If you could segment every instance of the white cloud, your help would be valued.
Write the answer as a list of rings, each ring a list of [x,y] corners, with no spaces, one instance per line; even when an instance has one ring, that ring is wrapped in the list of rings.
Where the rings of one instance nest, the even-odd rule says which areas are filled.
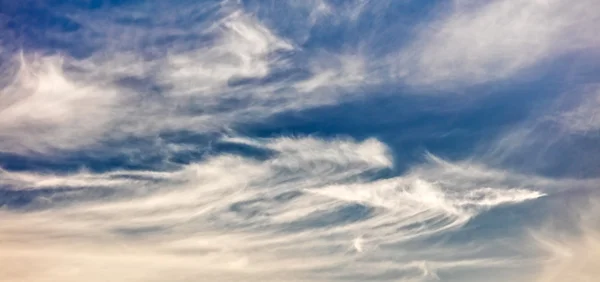
[[[200,48],[189,52],[171,55],[167,59],[167,68],[164,72],[164,81],[175,86],[174,95],[221,95],[229,80],[236,78],[262,78],[270,73],[271,65],[277,62],[270,58],[276,51],[291,50],[295,49],[291,44],[273,34],[269,29],[262,25],[255,19],[245,14],[241,11],[237,11],[218,21],[210,27],[207,35],[215,36],[214,42],[206,48]]]
[[[600,130],[600,87],[596,85],[586,87],[585,92],[577,105],[558,114],[558,117],[549,117],[559,123],[563,128],[572,133],[586,133]],[[570,98],[573,95],[569,95]]]
[[[549,165],[543,159],[549,148],[560,149],[560,147],[570,143],[572,139],[587,135],[594,139],[600,129],[600,88],[596,83],[590,84],[577,85],[562,93],[545,106],[534,110],[528,119],[502,132],[489,148],[492,148],[487,153],[487,160],[500,163],[509,158],[528,156],[529,162],[526,167],[530,167]],[[588,158],[593,159],[593,153],[581,151],[582,155],[572,156],[585,164],[584,159]]]
[[[63,72],[61,57],[47,57],[28,59],[22,54],[20,60],[20,67],[12,83],[1,90],[0,95],[0,151],[22,153],[32,152],[36,153],[48,149],[70,149],[96,142],[107,130],[114,117],[111,108],[117,105],[120,98],[117,94],[115,89],[101,83],[78,82],[70,78]]]
[[[425,281],[443,270],[459,268],[485,268],[506,265],[500,258],[484,257],[475,249],[458,251],[465,246],[442,245],[425,248],[419,243],[430,236],[460,227],[482,211],[502,204],[515,204],[542,196],[545,182],[534,178],[520,185],[512,181],[526,177],[516,176],[467,163],[450,164],[434,158],[404,175],[370,182],[368,173],[390,168],[392,163],[385,145],[373,139],[360,142],[349,140],[324,140],[312,138],[283,138],[258,140],[231,138],[226,142],[239,142],[276,152],[270,159],[260,161],[231,155],[220,155],[167,172],[133,172],[123,171],[99,174],[81,173],[66,175],[1,173],[2,182],[25,194],[32,187],[72,186],[81,188],[79,195],[84,195],[87,187],[105,184],[117,187],[115,196],[90,202],[78,202],[66,207],[52,207],[35,212],[19,213],[4,209],[0,222],[2,252],[0,262],[16,266],[0,272],[0,278],[15,281],[77,281],[89,275],[132,281],[164,280],[187,281],[200,275],[226,281],[278,281],[284,277],[295,277],[300,280],[329,281],[344,275],[390,281],[398,277],[377,276],[390,271],[417,281]],[[28,260],[28,268],[16,267]],[[327,274],[317,274],[319,269],[328,269]],[[350,246],[359,251],[349,253]]]
[[[274,152],[265,161],[234,155],[214,155],[171,171],[119,171],[104,173],[79,172],[62,174],[0,171],[0,187],[26,195],[40,189],[62,193],[61,188],[77,188],[73,198],[83,197],[94,188],[110,188],[113,196],[89,201],[74,201],[65,207],[48,196],[36,211],[17,212],[7,208],[0,209],[0,250],[0,280],[35,282],[40,281],[196,281],[199,277],[216,281],[331,281],[349,277],[356,280],[398,281],[403,276],[409,281],[425,281],[442,278],[445,271],[457,269],[492,269],[496,267],[515,267],[522,261],[504,254],[499,245],[481,238],[475,242],[451,243],[435,238],[456,230],[489,209],[505,205],[517,205],[565,191],[597,185],[597,179],[583,181],[547,178],[494,169],[474,161],[448,162],[432,156],[400,176],[373,180],[374,174],[394,168],[388,147],[374,138],[361,141],[346,139],[326,140],[310,137],[254,140],[240,137],[223,139]],[[187,131],[202,133],[220,129],[240,121],[252,122],[280,112],[330,104],[355,95],[363,87],[385,81],[373,67],[389,64],[381,60],[369,61],[359,52],[307,54],[297,66],[309,72],[308,77],[255,84],[292,63],[279,53],[305,51],[248,12],[223,4],[223,8],[204,23],[184,31],[165,27],[148,29],[127,27],[103,46],[104,50],[87,59],[78,60],[53,56],[22,59],[14,82],[3,88],[0,98],[0,151],[20,154],[51,153],[57,150],[80,150],[106,140],[143,136],[151,138],[162,131]],[[598,45],[593,35],[595,3],[589,0],[577,3],[505,0],[472,6],[457,5],[456,10],[433,24],[433,30],[424,29],[399,57],[389,58],[401,77],[414,84],[477,83],[508,77],[550,56]],[[594,99],[560,116],[573,131],[596,129],[594,118]],[[173,40],[169,55],[143,56],[157,46],[140,46],[156,37],[174,35],[207,37],[201,46]],[[341,18],[326,1],[314,1],[309,20],[313,24],[322,17]],[[363,12],[365,0],[343,11],[343,16],[353,21]],[[173,11],[166,19],[156,14],[159,23],[186,18]],[[124,86],[118,82],[123,78],[139,79],[142,86]],[[141,18],[154,18],[154,13],[140,10]],[[249,79],[250,83],[228,84],[236,79]],[[489,275],[489,280],[505,281],[505,277]],[[593,241],[578,251],[597,247]],[[122,27],[106,26],[112,32]]]
[[[575,225],[576,230],[567,230],[567,232],[556,232],[557,228],[552,224],[566,224],[559,222],[552,222],[540,230],[532,230],[532,245],[541,249],[544,254],[544,259],[542,262],[542,270],[535,277],[534,281],[545,282],[572,281],[595,281],[600,273],[599,269],[600,263],[600,239],[598,213],[598,205],[597,198],[593,198],[591,202],[586,203],[582,203],[578,206],[572,206],[567,210],[563,211],[563,214],[577,214],[573,218],[572,222],[567,223]]]
[[[423,25],[418,32],[416,39],[400,54],[395,71],[399,75],[405,77],[410,84],[430,84],[436,86],[452,84],[472,84],[506,78],[549,57],[587,48],[597,48],[600,44],[597,37],[593,36],[595,27],[600,23],[597,16],[597,11],[600,7],[597,1],[589,0],[575,2],[558,0],[539,1],[519,0],[497,0],[474,5],[469,3],[456,2],[454,6],[450,6],[450,11],[442,13],[441,19]]]
[[[293,85],[301,93],[309,93],[317,90],[342,88],[350,89],[373,82],[367,80],[366,68],[364,60],[360,55],[344,55],[324,54],[322,60],[316,60],[311,67],[311,71],[315,74],[311,78],[299,82]]]
[[[329,104],[354,95],[366,82],[364,62],[359,54],[325,54],[310,57],[302,63],[310,73],[306,78],[278,80],[266,83],[253,82],[267,77],[274,72],[291,68],[291,63],[281,52],[304,52],[299,47],[270,29],[253,15],[245,12],[237,4],[223,3],[218,11],[207,14],[207,19],[187,30],[180,30],[169,26],[174,16],[171,12],[188,16],[185,11],[172,11],[165,7],[166,12],[156,16],[157,26],[145,29],[135,25],[114,26],[112,22],[97,15],[81,21],[87,26],[106,26],[104,30],[94,30],[107,38],[87,38],[103,48],[89,58],[77,59],[61,56],[47,56],[26,54],[14,64],[21,67],[13,82],[2,90],[0,114],[0,151],[21,154],[50,154],[66,150],[79,150],[98,145],[106,141],[116,141],[134,137],[149,138],[161,132],[183,130],[200,133],[219,131],[238,122],[257,121],[279,112],[302,109]],[[167,48],[169,54],[150,56],[146,53],[157,53],[156,46],[147,43],[172,34],[202,38],[194,44],[176,40]],[[112,20],[124,16],[118,13],[103,16]],[[153,10],[145,11],[146,7],[138,12],[143,19]],[[251,83],[230,84],[245,79]],[[128,85],[120,82],[128,79],[134,81]]]

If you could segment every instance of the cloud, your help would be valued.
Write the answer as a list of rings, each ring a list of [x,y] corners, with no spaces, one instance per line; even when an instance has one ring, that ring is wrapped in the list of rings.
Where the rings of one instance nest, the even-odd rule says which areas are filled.
[[[324,89],[351,89],[356,87],[365,86],[370,83],[374,83],[374,81],[369,81],[366,72],[364,59],[359,55],[341,55],[323,54],[322,57],[327,57],[330,59],[316,60],[310,68],[315,75],[307,79],[294,84],[294,87],[301,93],[308,93]]]
[[[226,2],[195,12],[206,15],[206,19],[194,24],[189,28],[173,25],[179,13],[184,20],[188,15],[186,11],[165,7],[165,11],[150,19],[148,13],[157,12],[145,6],[141,6],[136,18],[153,21],[147,27],[125,23],[125,15],[119,12],[114,14],[101,10],[80,21],[83,28],[78,36],[97,43],[100,50],[85,58],[74,58],[67,55],[50,55],[25,51],[14,57],[12,65],[19,68],[12,82],[2,88],[0,115],[0,152],[24,155],[43,154],[47,155],[92,148],[133,138],[154,138],[162,132],[188,131],[200,134],[219,132],[240,122],[258,121],[284,111],[297,110],[330,104],[345,98],[354,97],[366,81],[364,63],[359,53],[308,55],[307,60],[300,61],[293,55],[305,52],[293,42],[278,34],[235,3]],[[162,48],[160,37],[173,36],[168,48]],[[181,38],[193,37],[192,43]],[[98,25],[106,28],[98,31]]]
[[[529,117],[502,132],[498,137],[489,144],[485,144],[484,152],[480,157],[484,159],[486,163],[521,170],[556,175],[569,176],[575,178],[581,177],[596,178],[595,168],[599,165],[595,156],[597,151],[596,146],[598,134],[600,129],[597,118],[599,110],[598,96],[598,85],[594,83],[581,83],[569,87],[558,95],[547,99],[545,103],[539,105],[530,113]]]
[[[566,105],[567,109],[562,111],[555,117],[548,117],[556,122],[567,131],[571,133],[578,133],[583,134],[597,132],[600,128],[600,87],[597,85],[589,85],[583,90],[584,94],[578,99],[573,95],[569,95],[571,99],[579,101],[575,106],[571,106],[570,108]]]
[[[544,282],[563,281],[569,280],[572,281],[594,281],[600,274],[598,267],[600,264],[600,236],[596,231],[585,234],[578,238],[569,241],[557,242],[551,243],[553,244],[547,247],[552,249],[554,254],[553,259],[546,262],[543,272],[536,281]]]
[[[572,223],[576,228],[563,230],[558,227],[563,223],[549,221],[545,227],[540,230],[532,230],[531,232],[534,245],[539,247],[544,254],[544,260],[542,260],[542,269],[535,278],[535,281],[543,282],[566,281],[594,281],[599,274],[598,267],[600,264],[600,237],[597,212],[598,208],[597,197],[592,197],[586,201],[580,201],[579,206],[573,206],[568,210],[563,211],[564,214],[571,214],[573,218]]]
[[[596,1],[579,1],[575,4],[571,1],[551,0],[543,1],[500,0],[477,4],[467,1],[459,1],[452,5],[444,5],[440,17],[421,26],[414,41],[400,53],[396,73],[405,78],[409,84],[420,85],[468,85],[509,78],[519,72],[544,60],[570,52],[582,52],[589,48],[594,48],[600,45],[599,41],[592,35],[594,27],[598,25],[598,19],[596,11],[599,7]]]
[[[582,236],[555,237],[564,227],[553,227],[533,238],[522,238],[512,207],[525,213],[567,195],[596,188],[599,179],[553,178],[532,174],[526,169],[499,169],[505,155],[518,155],[545,140],[597,130],[595,86],[560,105],[509,131],[490,147],[498,152],[462,160],[445,160],[432,154],[397,176],[392,149],[377,139],[296,137],[252,138],[235,135],[236,124],[262,121],[279,113],[333,104],[371,93],[370,86],[462,86],[510,78],[541,62],[564,54],[592,52],[598,41],[594,34],[596,2],[502,0],[486,3],[458,1],[438,18],[417,28],[414,41],[389,39],[391,34],[408,27],[380,26],[382,18],[372,22],[385,39],[404,46],[374,46],[384,42],[372,35],[337,48],[316,48],[308,44],[317,24],[351,25],[358,30],[363,15],[393,8],[390,2],[357,1],[340,5],[325,0],[286,5],[307,12],[289,19],[291,25],[302,25],[302,30],[292,34],[235,0],[183,8],[174,4],[141,4],[133,11],[125,7],[71,15],[82,27],[69,39],[82,38],[97,48],[90,56],[77,57],[24,50],[6,67],[0,95],[0,153],[53,158],[66,153],[130,154],[129,146],[139,154],[203,153],[202,157],[184,163],[161,163],[160,169],[143,171],[112,167],[109,172],[78,171],[54,172],[0,170],[0,265],[0,280],[32,282],[43,281],[196,281],[199,277],[214,281],[430,281],[449,279],[468,281],[505,281],[508,274],[523,282],[533,274],[542,281],[569,280],[560,275],[593,274],[598,233],[585,221]],[[209,143],[235,145],[262,153],[258,158],[247,152],[229,153],[196,144],[175,144],[163,135],[184,133],[196,136],[210,133]],[[508,218],[506,237],[486,235],[489,217],[493,223]],[[546,121],[565,132],[543,132],[538,125]],[[140,145],[127,143],[138,138],[149,142]],[[530,219],[518,212],[518,221]]]
[[[118,104],[120,98],[115,90],[105,85],[85,82],[77,82],[64,73],[62,67],[62,58],[55,56],[28,59],[22,54],[19,58],[19,69],[12,82],[1,91],[0,126],[0,151],[21,153],[38,152],[41,146],[51,149],[71,149],[97,142],[101,135],[108,130],[113,118],[111,108]]]
[[[16,266],[0,272],[0,278],[13,281],[77,281],[89,275],[132,281],[149,281],[165,279],[187,281],[201,275],[224,281],[277,281],[283,277],[294,277],[299,280],[329,281],[350,275],[360,280],[373,279],[393,281],[400,276],[423,282],[449,269],[495,268],[507,263],[500,258],[482,254],[476,249],[459,251],[465,246],[441,243],[437,248],[425,248],[428,239],[457,229],[482,212],[498,206],[532,201],[546,194],[545,180],[532,178],[529,183],[513,183],[514,179],[526,178],[467,163],[451,164],[432,157],[428,162],[400,176],[377,180],[376,173],[393,167],[387,146],[374,139],[360,141],[305,138],[250,139],[237,137],[222,140],[274,151],[269,158],[262,160],[223,154],[167,172],[137,171],[119,171],[97,174],[84,172],[60,175],[6,172],[0,175],[3,184],[23,193],[39,188],[49,189],[67,186],[80,189],[68,207],[50,197],[36,210],[19,212],[4,208],[0,222],[2,249],[1,262]],[[110,185],[115,192],[107,197],[85,197],[91,187]],[[16,267],[27,260],[28,269]]]
[[[235,11],[216,22],[209,28],[208,35],[215,36],[211,45],[188,52],[167,56],[167,68],[163,73],[165,82],[174,85],[173,95],[223,95],[222,91],[227,87],[227,82],[236,78],[261,78],[267,76],[271,71],[272,65],[278,62],[269,58],[275,51],[289,51],[295,49],[290,43],[278,37],[252,17],[245,14],[241,11]]]

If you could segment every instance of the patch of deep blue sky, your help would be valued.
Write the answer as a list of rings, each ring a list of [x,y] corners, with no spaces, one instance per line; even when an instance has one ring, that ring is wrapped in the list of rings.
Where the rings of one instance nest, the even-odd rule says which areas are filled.
[[[299,136],[310,135],[327,138],[343,136],[361,139],[376,137],[393,149],[397,175],[423,160],[423,153],[428,152],[453,160],[489,155],[494,140],[535,116],[546,114],[556,98],[571,90],[571,86],[598,80],[599,70],[575,54],[545,61],[503,80],[461,88],[416,88],[393,82],[363,90],[368,92],[356,99],[343,101],[338,104],[278,114],[262,121],[240,122],[234,126],[237,131],[248,137]],[[321,20],[315,25],[309,24],[309,10],[290,6],[282,1],[255,1],[242,2],[245,8],[282,37],[294,40],[306,38],[301,45],[303,51],[281,55],[294,62],[296,67],[274,70],[272,74],[262,79],[235,78],[229,85],[261,84],[302,79],[311,74],[301,63],[308,56],[324,51],[338,53],[366,45],[366,56],[378,57],[401,47],[414,36],[414,27],[435,18],[446,4],[435,1],[392,1],[385,7],[376,3],[370,6],[354,21]],[[4,1],[0,8],[4,49],[59,53],[78,58],[86,57],[102,49],[101,40],[88,40],[81,35],[86,26],[77,22],[76,18],[107,10],[134,11],[141,9],[149,13],[144,17],[115,19],[116,25],[135,25],[151,29],[157,24],[152,15],[159,17],[162,9],[169,12],[203,6],[208,7],[169,23],[179,28],[185,28],[210,19],[217,1],[175,1],[150,3],[146,1]],[[152,139],[134,139],[113,141],[82,150],[53,156],[21,156],[8,153],[0,154],[0,166],[10,170],[69,171],[85,168],[95,171],[123,169],[169,169],[173,164],[197,161],[209,155],[226,152],[262,158],[268,157],[269,153],[249,146],[215,142],[220,133],[164,132]],[[598,173],[600,163],[597,134],[574,135],[567,138],[551,138],[554,128],[541,126],[536,136],[547,136],[522,149],[519,153],[495,159],[492,153],[488,162],[496,166],[551,176],[589,177]],[[118,83],[138,89],[149,95],[159,95],[164,90],[150,77],[119,77]],[[205,44],[210,38],[184,36],[153,37],[149,43],[167,50],[172,41],[186,41],[191,48]],[[166,143],[185,144],[196,148],[173,154],[166,154],[158,148]],[[333,10],[348,8],[348,1],[332,1]],[[244,103],[249,101],[231,101],[231,103]],[[161,56],[159,51],[149,56]]]

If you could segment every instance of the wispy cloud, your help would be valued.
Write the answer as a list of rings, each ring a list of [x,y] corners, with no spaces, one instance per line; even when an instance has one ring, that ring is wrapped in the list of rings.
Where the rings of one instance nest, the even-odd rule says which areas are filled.
[[[281,272],[302,279],[325,281],[349,275],[394,282],[398,274],[421,282],[434,276],[436,272],[456,268],[483,268],[504,265],[503,259],[492,256],[483,259],[477,252],[461,251],[462,245],[441,245],[435,249],[421,248],[428,238],[462,226],[481,212],[500,205],[517,204],[544,196],[547,180],[531,179],[529,184],[519,186],[510,180],[521,177],[470,164],[451,164],[432,157],[429,162],[399,177],[373,181],[369,175],[392,167],[387,147],[378,141],[324,140],[311,138],[251,140],[238,138],[226,140],[273,150],[276,154],[262,161],[230,155],[221,155],[165,173],[124,171],[101,174],[44,175],[2,174],[3,181],[22,193],[32,185],[48,187],[77,186],[85,192],[86,187],[118,181],[117,197],[80,202],[67,208],[49,206],[37,212],[19,213],[5,210],[0,225],[3,249],[2,260],[11,263],[27,260],[37,271],[15,268],[0,273],[4,279],[35,281],[46,279],[77,280],[92,273],[135,281],[166,278],[176,271],[183,281],[200,274],[232,281],[236,279],[268,281],[282,279]],[[106,272],[97,266],[104,265],[116,271]],[[396,258],[385,263],[380,261],[392,256]],[[402,253],[400,249],[412,249],[411,253]],[[327,269],[327,273],[318,274],[319,269]]]
[[[18,58],[20,68],[14,77],[14,81],[2,90],[0,98],[2,102],[0,108],[0,151],[21,153],[36,152],[40,149],[71,149],[97,142],[103,133],[107,132],[115,118],[114,114],[121,98],[115,89],[110,86],[85,82],[78,82],[66,76],[62,68],[62,60],[59,56],[28,58],[22,53]]]
[[[65,154],[129,155],[132,146],[138,155],[159,155],[165,159],[182,152],[196,155],[183,162],[166,161],[145,171],[113,166],[100,173],[86,167],[85,161],[77,171],[0,170],[0,266],[0,280],[29,282],[54,281],[196,281],[200,278],[209,281],[434,281],[450,278],[459,281],[507,281],[506,274],[518,281],[561,281],[593,277],[598,259],[598,228],[587,218],[570,227],[554,226],[552,213],[531,219],[527,214],[539,208],[554,211],[565,195],[579,195],[594,190],[600,182],[595,175],[585,178],[536,175],[550,146],[571,138],[590,137],[600,129],[598,85],[569,85],[558,101],[530,112],[530,116],[515,126],[507,126],[490,144],[483,142],[462,160],[428,154],[398,172],[407,142],[396,142],[388,136],[352,138],[277,135],[269,138],[245,137],[235,130],[238,125],[266,121],[281,113],[334,105],[359,97],[368,97],[385,87],[384,92],[418,99],[422,85],[450,93],[467,86],[515,78],[522,72],[567,54],[587,55],[600,45],[594,30],[599,23],[597,2],[500,0],[483,3],[464,1],[437,4],[431,9],[411,5],[423,19],[406,19],[386,25],[384,19],[398,17],[394,12],[369,21],[369,28],[362,26],[368,17],[393,9],[392,1],[357,1],[343,2],[319,0],[255,6],[237,1],[215,1],[198,6],[167,3],[137,3],[117,9],[99,8],[84,15],[74,12],[67,17],[81,25],[58,41],[83,40],[96,48],[85,56],[73,56],[66,52],[51,52],[20,46],[0,46],[0,64],[0,155],[49,159],[59,158]],[[453,127],[453,114],[470,107],[469,103],[447,113],[445,105],[407,111],[413,113],[441,111]],[[529,226],[547,225],[546,229],[531,236],[513,221],[538,220]],[[170,135],[206,136],[182,144],[168,139]],[[501,232],[486,223],[509,219]],[[384,130],[414,132],[390,122]],[[322,49],[319,35],[335,43]],[[579,205],[564,207],[566,214],[579,212]],[[520,166],[506,164],[515,156],[523,159]],[[216,148],[223,145],[243,148],[234,152]],[[416,114],[416,124],[430,122]],[[384,113],[392,121],[398,112]],[[582,148],[589,159],[596,155]],[[582,156],[577,164],[586,165]]]
[[[562,110],[556,117],[549,117],[549,119],[553,120],[570,133],[578,133],[582,134],[598,132],[600,129],[600,86],[596,85],[590,85],[579,91],[584,93],[580,95],[570,95],[572,100],[579,101],[575,106],[564,106],[561,108],[567,108],[566,110]]]
[[[579,281],[593,281],[599,273],[597,268],[600,264],[600,244],[598,230],[598,213],[596,212],[598,208],[597,197],[591,199],[572,201],[579,205],[563,211],[562,213],[573,220],[568,224],[574,225],[574,228],[565,230],[555,227],[566,224],[555,220],[548,222],[546,226],[538,230],[531,230],[533,243],[540,248],[545,257],[542,270],[535,279],[535,281],[543,282],[566,281],[564,280]],[[557,229],[562,231],[557,233]],[[595,194],[594,190],[591,194]]]
[[[476,4],[469,1],[457,1],[452,4],[445,5],[438,18],[421,26],[415,41],[400,53],[396,70],[397,74],[407,77],[407,82],[411,84],[429,84],[437,87],[441,85],[465,85],[474,84],[507,78],[546,59],[570,52],[597,47],[600,43],[593,35],[593,27],[598,25],[597,9],[599,5],[594,1],[544,1],[501,0]]]
[[[26,154],[37,153],[47,154],[63,150],[73,150],[100,145],[105,142],[130,138],[153,136],[161,132],[183,130],[202,133],[220,130],[240,121],[255,121],[286,110],[295,110],[333,103],[346,94],[350,96],[364,85],[365,79],[362,57],[354,54],[327,54],[311,57],[301,65],[293,65],[286,54],[291,52],[302,53],[302,49],[270,29],[255,17],[233,4],[223,3],[215,12],[206,14],[207,20],[196,29],[186,30],[167,30],[170,14],[166,19],[159,17],[155,20],[167,27],[143,29],[138,26],[119,25],[122,30],[117,32],[117,25],[94,18],[83,21],[87,25],[107,24],[103,36],[92,38],[107,50],[79,60],[66,56],[23,53],[12,61],[20,68],[12,82],[2,89],[2,106],[0,110],[1,150],[10,153]],[[138,46],[145,41],[159,41],[152,38],[167,32],[202,38],[206,42],[200,46],[190,46],[189,42],[174,40],[167,53],[156,55],[145,54],[161,46]],[[279,72],[297,72],[299,68],[305,68],[309,75],[262,81]],[[138,35],[130,38],[127,32],[134,32]]]

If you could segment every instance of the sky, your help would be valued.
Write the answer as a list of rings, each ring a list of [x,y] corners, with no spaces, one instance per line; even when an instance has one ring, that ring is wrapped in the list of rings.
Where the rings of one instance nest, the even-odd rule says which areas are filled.
[[[446,1],[386,0],[224,0],[220,1],[64,0],[0,0],[0,266],[0,281],[29,282],[122,281],[126,282],[245,281],[382,281],[407,282],[454,281],[593,282],[600,274],[600,36],[600,2],[593,0],[450,0]]]

